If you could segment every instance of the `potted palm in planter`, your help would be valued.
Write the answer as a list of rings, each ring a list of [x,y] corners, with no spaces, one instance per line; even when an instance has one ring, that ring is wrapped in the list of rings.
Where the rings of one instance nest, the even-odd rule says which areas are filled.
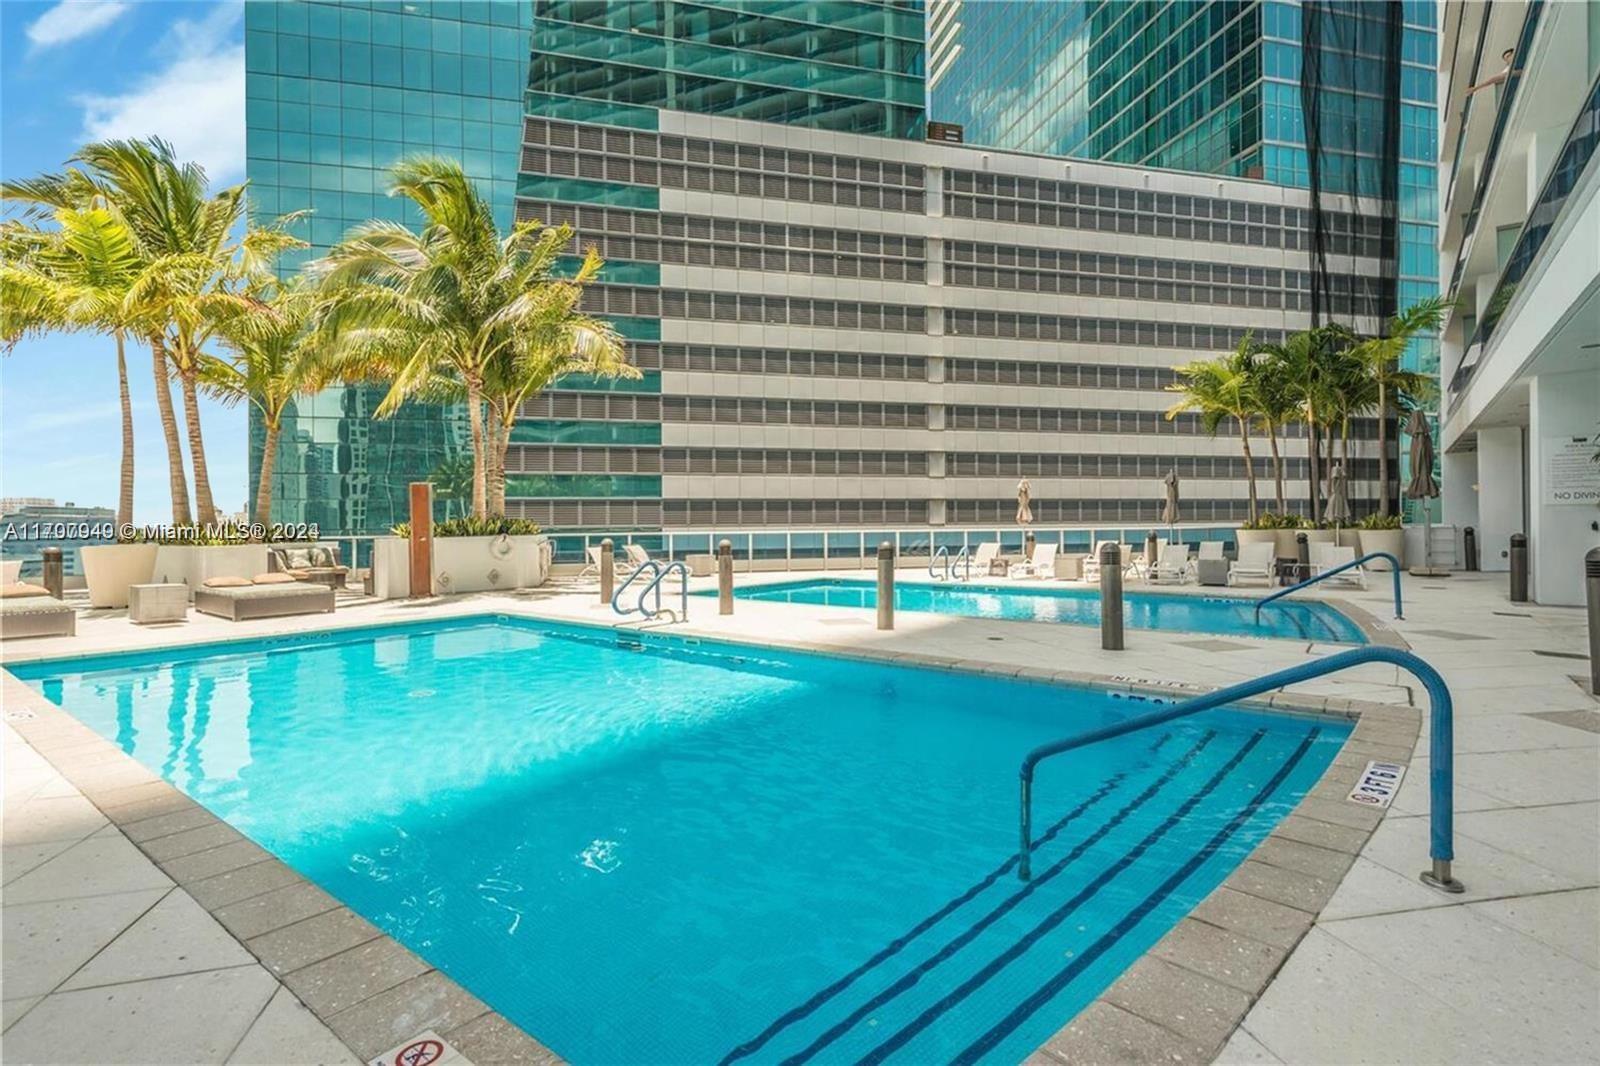
[[[1373,552],[1387,552],[1404,563],[1403,530],[1399,516],[1393,515],[1371,514],[1359,521],[1357,525],[1360,553],[1365,554]],[[1374,570],[1390,570],[1390,564],[1383,560],[1377,560],[1367,565]]]
[[[548,577],[553,547],[536,522],[498,517],[480,519],[467,516],[433,524],[433,555],[432,590],[433,595],[537,587]],[[394,526],[395,541],[378,541],[382,545],[398,545],[398,552],[386,549],[383,560],[375,560],[375,567],[392,570],[390,555],[398,555],[403,566],[405,542],[411,534],[408,522]],[[389,580],[380,594],[401,595],[410,591],[398,589],[399,582]]]

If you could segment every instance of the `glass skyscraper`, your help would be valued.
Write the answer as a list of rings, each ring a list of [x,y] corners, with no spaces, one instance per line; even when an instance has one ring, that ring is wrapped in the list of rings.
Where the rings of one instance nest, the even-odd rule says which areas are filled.
[[[1212,0],[1186,4],[1151,0],[1068,0],[1061,2],[931,0],[929,7],[929,118],[962,125],[967,144],[1253,178],[1312,191],[1313,202],[1312,270],[1316,320],[1326,320],[1339,272],[1325,262],[1332,235],[1317,229],[1331,198],[1358,196],[1373,202],[1387,229],[1383,296],[1357,311],[1374,320],[1436,292],[1436,10],[1433,0],[1364,3],[1345,0]],[[1438,341],[1425,337],[1406,354],[1405,367],[1432,375],[1438,363]],[[1405,447],[1401,448],[1401,477],[1409,478]]]

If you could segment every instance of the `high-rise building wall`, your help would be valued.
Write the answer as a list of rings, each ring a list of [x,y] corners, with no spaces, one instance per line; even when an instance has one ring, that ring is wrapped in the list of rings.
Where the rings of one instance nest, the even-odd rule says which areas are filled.
[[[468,162],[501,215],[570,222],[609,262],[589,305],[619,325],[643,380],[609,383],[568,379],[524,408],[509,461],[508,510],[557,527],[607,529],[727,525],[947,525],[997,522],[1009,515],[1018,476],[1031,477],[1041,522],[1153,521],[1166,469],[1182,476],[1187,517],[1229,523],[1246,514],[1244,469],[1236,438],[1204,436],[1191,416],[1165,420],[1173,365],[1235,346],[1246,331],[1268,341],[1310,323],[1317,306],[1370,327],[1392,233],[1362,199],[1316,212],[1308,192],[1264,183],[926,143],[859,120],[898,113],[889,66],[910,66],[899,21],[913,4],[712,5],[584,4],[550,3],[397,6],[341,3],[282,4],[250,16],[251,168],[266,213],[312,207],[313,252],[322,250],[366,209],[395,211],[380,190],[383,165],[412,151],[477,152]],[[335,389],[298,404],[279,448],[276,517],[318,521],[325,529],[373,533],[404,517],[404,483],[430,477],[457,507],[468,459],[464,416],[454,408],[409,407],[391,420],[372,421],[381,386]],[[813,85],[790,86],[788,103],[744,74],[763,69],[757,45],[808,51],[806,63],[853,61],[884,94],[876,110],[819,98]],[[674,101],[802,120],[784,124],[637,104],[618,98],[649,84]],[[1357,510],[1375,495],[1372,426],[1357,423],[1351,454]],[[702,63],[694,35],[753,53],[730,65]],[[523,47],[526,91],[519,105],[500,66]],[[1306,459],[1299,439],[1285,442],[1293,508]],[[1256,456],[1263,503],[1275,507],[1269,458]],[[610,42],[587,63],[566,63],[582,40]],[[782,32],[770,22],[804,15],[817,33]],[[694,88],[715,69],[736,85]],[[656,37],[643,52],[614,35]],[[1328,258],[1312,270],[1312,232]]]

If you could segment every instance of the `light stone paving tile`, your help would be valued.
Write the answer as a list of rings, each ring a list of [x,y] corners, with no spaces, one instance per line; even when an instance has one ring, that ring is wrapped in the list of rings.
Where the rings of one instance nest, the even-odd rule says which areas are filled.
[[[1337,878],[1318,877],[1257,861],[1253,857],[1240,864],[1223,883],[1236,891],[1314,915],[1319,912],[1332,894],[1337,884]]]
[[[1581,882],[1465,835],[1458,825],[1455,835],[1455,876],[1465,884],[1466,892],[1459,895],[1443,894],[1445,903],[1456,904],[1481,899],[1542,892],[1586,886]],[[1416,817],[1387,819],[1374,833],[1362,856],[1403,876],[1412,877],[1428,865],[1430,833],[1429,818]]]
[[[1311,926],[1313,917],[1304,911],[1234,890],[1220,885],[1190,913],[1193,918],[1225,930],[1285,949],[1292,948]]]
[[[4,954],[0,967],[5,994],[9,998],[49,994],[160,901],[167,890],[155,889],[49,902],[22,904],[7,901],[3,910]]]
[[[0,1003],[0,1032],[7,1030],[27,1013],[34,1006],[43,1000],[42,996],[34,997],[20,997],[12,999],[6,999]]]
[[[561,1066],[564,1060],[499,1015],[490,1013],[482,1015],[460,1027],[440,1034],[448,1044],[472,1063],[499,1066]]]
[[[1526,935],[1465,907],[1448,910],[1369,917],[1330,925],[1327,932],[1350,947],[1426,987],[1430,994],[1473,1019],[1476,1028],[1492,1033],[1495,1047],[1526,1047],[1531,1061],[1588,1062],[1600,1061],[1600,1032],[1593,1009],[1600,1000],[1600,972]]]
[[[256,960],[182,889],[174,889],[64,982],[63,989],[76,989],[253,964]]]
[[[78,840],[59,840],[40,844],[7,846],[0,850],[0,868],[3,872],[3,883],[8,884],[77,844]]]
[[[1245,1029],[1242,1027],[1237,1029],[1214,1061],[1217,1066],[1281,1066],[1282,1062]]]
[[[274,857],[220,874],[188,883],[183,887],[202,905],[215,910],[303,880],[294,870]]]
[[[152,859],[159,863],[213,849],[245,839],[238,831],[222,822],[215,823],[139,842],[140,848]]]
[[[1551,722],[1525,713],[1512,713],[1468,717],[1455,723],[1452,733],[1454,750],[1458,757],[1467,754],[1494,752],[1539,750],[1557,748],[1592,748],[1600,746],[1600,735]],[[1429,730],[1425,723],[1419,743],[1426,746]]]
[[[5,887],[6,906],[145,890],[170,888],[173,882],[157,869],[130,843],[118,835],[84,840],[25,874]]]
[[[37,1005],[5,1034],[6,1060],[35,1063],[199,1063],[224,1061],[256,1019],[278,985],[264,969],[251,966],[53,994]]]
[[[1391,802],[1389,817],[1417,815],[1426,815],[1431,808],[1430,786],[1431,761],[1425,754],[1411,760],[1399,791]],[[1512,806],[1506,801],[1480,791],[1464,783],[1458,770],[1454,776],[1452,791],[1453,809],[1458,813],[1469,811],[1494,809]],[[1419,746],[1418,752],[1427,752],[1426,746]]]
[[[1398,872],[1359,856],[1319,915],[1319,923],[1366,915],[1451,906],[1463,902],[1461,898],[1437,891],[1424,885],[1417,876],[1428,864],[1420,858],[1409,873]],[[1459,866],[1454,870],[1457,877],[1464,876]]]
[[[1249,994],[1257,996],[1277,968],[1283,954],[1283,949],[1241,936],[1191,918],[1184,918],[1150,950],[1153,955]]]
[[[121,825],[120,830],[131,840],[140,843],[210,825],[218,821],[216,817],[199,805],[192,805],[186,809]]]
[[[1456,776],[1480,791],[1518,806],[1600,800],[1600,749],[1582,748],[1516,752],[1478,753],[1456,756]]]
[[[160,867],[179,883],[184,885],[259,862],[270,857],[268,852],[248,840],[241,840],[158,863]]]
[[[1141,1063],[1162,1062],[1178,1064],[1205,1062],[1209,1049],[1104,1001],[1094,1001],[1048,1041],[1028,1062],[1082,1066],[1089,1063]]]
[[[1146,957],[1137,961],[1124,972],[1102,996],[1104,1000],[1147,1021],[1157,1024],[1207,1049],[1219,1047],[1249,1006],[1251,998],[1243,992],[1157,958]]]
[[[1503,852],[1518,856],[1585,886],[1600,885],[1600,803],[1573,803],[1548,806],[1474,812],[1458,815],[1455,820],[1456,831],[1464,837],[1490,845]]]
[[[1468,905],[1468,910],[1500,924],[1517,930],[1595,969],[1600,970],[1600,889],[1579,890],[1482,902]]]
[[[303,967],[285,975],[284,982],[294,993],[325,1016],[339,1012],[431,969],[428,964],[390,937],[379,937],[316,963]]]
[[[1352,828],[1290,814],[1273,828],[1272,835],[1327,849],[1341,851],[1354,855],[1364,846],[1369,834],[1366,830]]]
[[[309,1010],[286,989],[280,986],[227,1061],[238,1066],[286,1066],[290,1064],[353,1064],[359,1062],[345,1045]],[[488,1066],[493,1060],[477,1060]]]
[[[82,840],[107,824],[107,820],[93,804],[80,796],[46,799],[35,799],[15,805],[7,803],[0,838],[6,846]]]
[[[190,809],[196,806],[192,800],[169,786],[163,791],[119,803],[108,803],[101,800],[100,807],[105,813],[119,824],[133,823],[149,818]]]
[[[1278,837],[1268,836],[1250,856],[1252,860],[1283,868],[1316,878],[1336,880],[1348,869],[1352,856],[1348,853]]]

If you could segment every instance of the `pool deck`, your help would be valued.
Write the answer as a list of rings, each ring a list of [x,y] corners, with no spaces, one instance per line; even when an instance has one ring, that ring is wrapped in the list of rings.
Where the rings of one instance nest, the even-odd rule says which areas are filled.
[[[1421,689],[1391,667],[1372,665],[1296,687],[1278,702],[1362,717],[1357,733],[1321,784],[1230,879],[1035,1056],[1041,1062],[1297,1062],[1596,1061],[1600,1045],[1600,707],[1581,682],[1588,669],[1582,612],[1507,603],[1503,574],[1406,580],[1406,621],[1391,621],[1385,574],[1333,597],[1379,621],[1375,633],[1407,644],[1444,674],[1456,702],[1456,873],[1468,890],[1452,897],[1421,886],[1415,874],[1427,864],[1427,731]],[[551,1062],[555,1057],[419,960],[5,674],[4,1029],[0,1052],[14,1061],[348,1062],[365,1060],[430,1028],[473,1062]],[[715,599],[690,597],[691,622],[647,630],[883,656],[1052,681],[1094,679],[1159,691],[1217,687],[1342,650],[1338,645],[1128,630],[1126,652],[1102,652],[1095,628],[899,612],[893,633],[875,630],[873,611],[737,601],[733,617],[718,617]],[[8,643],[8,662],[491,612],[614,624],[593,588],[560,581],[528,593],[389,603],[343,599],[336,615],[232,623],[192,613],[184,625],[133,627],[122,612],[84,612],[76,636]],[[1369,757],[1410,763],[1403,790],[1384,815],[1342,800]],[[738,580],[793,580],[806,574],[777,573]]]

